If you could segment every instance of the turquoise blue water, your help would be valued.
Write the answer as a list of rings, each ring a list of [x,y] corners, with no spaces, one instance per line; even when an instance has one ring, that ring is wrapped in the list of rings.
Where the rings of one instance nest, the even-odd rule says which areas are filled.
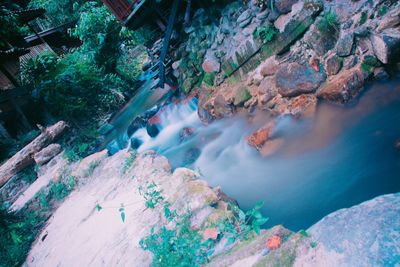
[[[249,209],[259,200],[265,201],[263,212],[270,219],[266,227],[278,224],[282,224],[293,230],[306,229],[326,215],[336,210],[358,204],[379,195],[400,191],[400,151],[395,148],[396,140],[400,139],[400,80],[385,83],[375,83],[358,99],[345,106],[337,106],[326,104],[320,104],[315,117],[307,120],[295,120],[287,117],[278,120],[274,137],[283,139],[283,146],[274,154],[268,157],[261,157],[257,151],[246,144],[246,137],[266,121],[268,117],[262,113],[252,116],[247,115],[223,120],[204,126],[196,116],[196,102],[172,106],[166,109],[161,116],[160,134],[155,138],[149,138],[144,128],[137,131],[133,137],[141,140],[143,144],[138,151],[153,149],[168,157],[174,167],[185,165],[199,171],[212,186],[220,186],[225,193],[237,200],[242,208]],[[185,126],[194,129],[194,134],[185,138],[179,136]]]

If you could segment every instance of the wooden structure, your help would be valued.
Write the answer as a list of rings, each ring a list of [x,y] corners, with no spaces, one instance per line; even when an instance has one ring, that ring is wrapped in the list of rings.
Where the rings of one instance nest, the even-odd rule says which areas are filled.
[[[28,131],[32,129],[31,123],[25,115],[24,110],[29,107],[30,99],[30,93],[21,83],[20,67],[26,65],[29,59],[35,58],[44,51],[54,52],[45,39],[57,32],[61,29],[66,31],[65,26],[61,27],[41,33],[36,32],[29,22],[44,15],[45,9],[23,9],[9,12],[14,15],[21,23],[27,25],[34,34],[31,36],[25,37],[17,35],[13,36],[9,39],[3,41],[9,46],[4,48],[0,49],[0,136],[8,139],[19,132]],[[54,39],[60,39],[60,36],[55,36]],[[34,114],[30,114],[31,119]],[[13,130],[15,134],[10,134]]]
[[[126,0],[101,0],[114,15],[119,21],[124,22],[129,16],[132,12],[134,8],[134,6],[141,0],[130,0],[132,1]],[[143,0],[140,2],[144,2],[144,0]]]

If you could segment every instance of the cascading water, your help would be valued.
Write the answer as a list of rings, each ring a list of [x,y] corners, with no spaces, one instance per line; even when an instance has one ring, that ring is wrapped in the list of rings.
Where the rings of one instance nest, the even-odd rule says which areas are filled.
[[[329,213],[341,208],[348,207],[382,194],[400,191],[400,151],[395,150],[394,143],[400,136],[400,89],[398,80],[383,84],[375,83],[355,105],[342,107],[325,104],[319,106],[316,116],[312,119],[298,120],[287,117],[278,120],[273,134],[283,140],[283,145],[276,153],[267,157],[260,156],[259,152],[247,144],[246,137],[271,119],[264,113],[259,113],[255,116],[241,115],[217,121],[207,126],[203,125],[197,115],[197,101],[168,105],[159,116],[159,134],[153,138],[148,135],[145,128],[138,129],[131,138],[125,133],[121,136],[123,143],[129,140],[140,140],[138,151],[155,150],[169,158],[173,167],[188,166],[199,171],[212,186],[221,186],[222,190],[237,201],[244,209],[249,208],[262,199],[265,203],[263,213],[270,218],[268,225],[282,224],[294,230],[308,227]]]

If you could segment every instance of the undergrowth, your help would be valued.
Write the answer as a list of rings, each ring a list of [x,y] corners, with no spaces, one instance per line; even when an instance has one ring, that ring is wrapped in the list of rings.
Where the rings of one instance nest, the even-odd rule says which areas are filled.
[[[44,223],[44,218],[36,213],[25,212],[23,213],[9,213],[2,207],[0,207],[0,267],[6,267],[21,266],[23,263],[30,249],[31,244],[35,239]]]

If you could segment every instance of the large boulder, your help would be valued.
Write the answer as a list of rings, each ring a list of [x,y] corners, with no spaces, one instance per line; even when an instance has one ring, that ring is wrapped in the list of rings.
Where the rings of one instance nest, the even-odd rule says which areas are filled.
[[[288,13],[292,10],[292,6],[297,2],[299,1],[297,0],[275,0],[274,3],[275,8],[277,9],[279,13],[284,14]]]
[[[329,57],[328,57],[326,61],[325,67],[328,75],[336,75],[341,69],[343,65],[343,60],[339,57],[337,55],[333,55]]]
[[[344,71],[334,77],[321,87],[317,94],[318,97],[332,102],[338,102],[343,103],[348,101],[358,94],[364,86],[365,81],[368,77],[368,74],[362,70],[357,66],[345,71]]]
[[[271,136],[273,131],[275,127],[275,123],[274,122],[270,122],[247,137],[247,141],[249,145],[259,150],[261,149]]]
[[[297,96],[301,94],[307,93],[311,93],[315,92],[322,82],[324,82],[327,76],[322,72],[317,72],[313,69],[308,66],[297,64],[299,63],[291,63],[282,68],[276,73],[275,80],[278,91],[282,96],[289,97]]]
[[[234,105],[236,106],[240,106],[242,105],[252,97],[247,87],[243,86],[237,89],[234,99]]]
[[[340,37],[339,38],[336,48],[337,55],[343,57],[349,56],[352,52],[352,50],[354,42],[354,34],[352,33],[342,33]]]
[[[373,48],[373,50],[376,56],[382,63],[387,64],[396,59],[400,52],[400,33],[398,30],[390,29],[378,34],[374,34],[370,36],[370,38]]]
[[[309,250],[308,254],[302,255],[295,261],[300,266],[316,266],[317,261],[324,259],[326,266],[396,266],[400,261],[400,193],[378,197],[353,207],[337,211],[327,216],[310,228],[308,232],[318,245],[317,250]]]

